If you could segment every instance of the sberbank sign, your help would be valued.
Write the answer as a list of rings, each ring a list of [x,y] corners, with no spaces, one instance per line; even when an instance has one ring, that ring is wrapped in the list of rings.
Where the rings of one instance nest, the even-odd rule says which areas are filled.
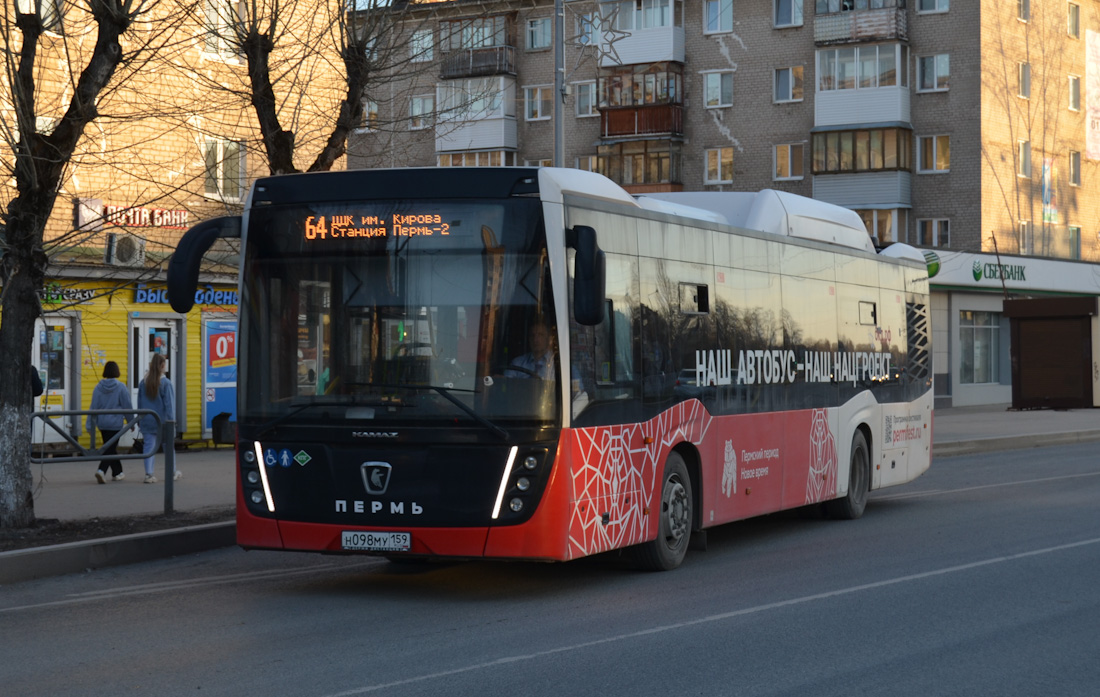
[[[984,263],[980,261],[974,261],[972,268],[974,280],[979,282],[984,278],[990,280],[1000,280],[1026,282],[1025,265],[1011,265],[992,263]]]

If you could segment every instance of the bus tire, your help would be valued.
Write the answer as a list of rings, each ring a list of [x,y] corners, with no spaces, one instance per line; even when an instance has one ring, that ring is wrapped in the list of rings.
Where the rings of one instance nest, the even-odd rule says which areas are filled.
[[[843,497],[826,502],[826,510],[829,516],[836,519],[851,520],[860,518],[865,510],[870,484],[870,460],[869,451],[866,439],[862,431],[857,429],[853,437],[851,450],[849,482],[847,494]]]
[[[682,563],[690,543],[693,514],[692,485],[688,469],[682,457],[677,452],[671,452],[666,461],[662,478],[659,506],[658,536],[655,540],[636,546],[633,551],[634,561],[638,567],[645,570],[660,571],[675,569]]]

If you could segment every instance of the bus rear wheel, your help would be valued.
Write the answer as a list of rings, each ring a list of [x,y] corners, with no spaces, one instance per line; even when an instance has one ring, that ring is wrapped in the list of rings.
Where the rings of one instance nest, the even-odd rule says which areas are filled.
[[[682,563],[690,543],[693,512],[692,489],[690,475],[683,459],[677,452],[669,455],[664,468],[660,498],[658,534],[655,540],[636,546],[633,551],[634,561],[638,567],[647,570],[661,571],[674,569]]]
[[[849,482],[847,493],[844,497],[826,502],[826,511],[830,517],[838,519],[851,520],[860,518],[865,510],[870,483],[870,460],[869,451],[866,439],[862,431],[858,430],[854,434],[851,448]]]

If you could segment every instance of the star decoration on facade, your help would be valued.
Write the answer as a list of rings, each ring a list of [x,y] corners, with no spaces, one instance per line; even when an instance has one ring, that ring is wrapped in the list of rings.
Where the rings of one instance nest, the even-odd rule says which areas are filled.
[[[583,13],[570,8],[577,20],[575,26],[580,26],[581,32],[565,40],[566,45],[575,46],[581,49],[595,47],[599,65],[606,57],[616,65],[621,65],[622,61],[615,48],[615,43],[620,40],[631,36],[631,32],[620,30],[616,27],[619,10],[619,3],[615,3],[609,13],[604,15],[601,9],[591,13]],[[573,69],[576,70],[583,56],[583,50],[578,58],[578,65]]]

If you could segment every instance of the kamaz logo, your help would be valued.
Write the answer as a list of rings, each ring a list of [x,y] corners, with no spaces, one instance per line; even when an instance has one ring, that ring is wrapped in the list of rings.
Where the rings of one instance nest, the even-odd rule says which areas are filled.
[[[390,439],[398,437],[398,432],[385,432],[363,431],[353,431],[351,436],[359,438],[386,438]]]

